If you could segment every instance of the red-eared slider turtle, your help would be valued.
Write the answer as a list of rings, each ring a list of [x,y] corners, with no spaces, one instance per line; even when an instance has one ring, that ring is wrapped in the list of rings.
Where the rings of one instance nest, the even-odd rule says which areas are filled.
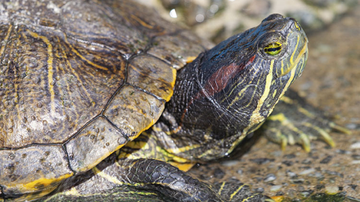
[[[294,80],[301,75],[307,59],[307,39],[299,24],[293,19],[274,14],[263,20],[260,25],[228,39],[208,51],[204,42],[190,32],[162,19],[151,10],[130,1],[63,0],[39,1],[9,1],[0,3],[0,36],[1,40],[0,57],[1,62],[0,71],[0,174],[1,200],[13,199],[22,200],[31,200],[51,192],[61,184],[71,187],[75,179],[81,179],[86,172],[92,169],[97,174],[106,168],[95,167],[101,162],[116,151],[119,177],[114,181],[138,188],[147,188],[181,201],[220,201],[219,196],[206,185],[190,177],[175,167],[185,170],[189,169],[195,162],[213,160],[229,154],[244,137],[257,129],[271,113],[275,105]],[[138,135],[151,127],[149,131],[138,139]]]

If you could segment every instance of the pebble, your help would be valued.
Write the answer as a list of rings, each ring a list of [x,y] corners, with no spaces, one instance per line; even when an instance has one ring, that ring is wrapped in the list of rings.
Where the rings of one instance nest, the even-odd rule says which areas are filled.
[[[311,164],[313,162],[309,159],[306,159],[302,161],[302,164]]]
[[[360,142],[357,142],[353,144],[349,147],[352,149],[360,149]]]
[[[307,175],[316,171],[314,168],[310,168],[310,169],[305,170],[299,173],[299,175]]]
[[[347,128],[351,130],[354,130],[358,128],[359,126],[360,128],[360,126],[357,125],[359,124],[351,123],[349,124],[347,124],[346,127]]]
[[[262,158],[258,158],[254,159],[251,159],[249,160],[260,165],[265,164],[270,162],[274,162],[275,160],[276,159]]]
[[[343,174],[335,171],[325,170],[326,173],[331,175],[335,175],[343,178],[345,176]]]
[[[281,196],[285,195],[284,192],[280,191],[276,193],[275,196]]]
[[[290,198],[293,198],[297,195],[297,191],[294,189],[289,189],[288,192],[289,193],[287,193]]]
[[[240,161],[234,160],[228,160],[230,161],[225,161],[221,163],[223,165],[229,167],[234,166]]]
[[[291,171],[287,170],[286,172],[287,176],[291,177],[289,178],[293,178],[297,177],[297,174]]]
[[[359,186],[354,184],[349,184],[349,185],[353,190],[357,190],[355,189]]]
[[[287,166],[291,166],[295,163],[292,161],[287,160],[285,161],[281,162]]]
[[[332,160],[332,156],[328,156],[326,157],[322,160],[319,162],[322,164],[327,164]]]
[[[258,188],[257,188],[253,191],[256,193],[264,193],[265,189],[264,191],[264,188],[260,187]]]
[[[315,172],[314,174],[310,174],[311,176],[317,178],[319,180],[323,180],[325,178],[324,175],[323,175],[319,172]]]
[[[276,178],[277,177],[273,174],[269,174],[264,178],[264,182],[270,182],[275,180]]]
[[[278,157],[282,156],[283,152],[281,151],[275,151],[271,153],[273,155],[271,156]]]
[[[296,155],[294,154],[288,154],[283,156],[285,157],[283,158],[291,159],[296,158]]]
[[[274,192],[279,191],[282,187],[282,185],[273,185],[275,186],[271,186],[270,191]]]
[[[325,187],[325,192],[330,195],[334,195],[334,194],[338,193],[339,189],[339,187],[334,185],[329,185]]]
[[[355,160],[350,163],[354,164],[360,164],[360,160]]]
[[[301,178],[299,179],[294,179],[290,181],[294,184],[303,184],[305,180]]]
[[[303,197],[307,197],[311,195],[314,191],[312,190],[305,190],[307,191],[302,191],[301,194]]]
[[[338,149],[337,148],[336,153],[343,154],[351,154],[351,152],[346,150]]]
[[[302,186],[298,186],[297,189],[299,192],[305,191],[305,188]]]

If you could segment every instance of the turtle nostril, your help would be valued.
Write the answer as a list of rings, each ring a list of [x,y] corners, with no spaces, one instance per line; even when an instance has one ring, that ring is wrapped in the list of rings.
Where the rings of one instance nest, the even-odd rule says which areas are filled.
[[[301,30],[300,26],[297,21],[293,18],[291,18],[287,17],[289,18],[285,18],[289,20],[288,23],[288,27],[293,30],[297,29],[295,30],[299,31]]]
[[[294,25],[297,30],[300,31],[301,29],[299,25],[296,21],[294,21]]]

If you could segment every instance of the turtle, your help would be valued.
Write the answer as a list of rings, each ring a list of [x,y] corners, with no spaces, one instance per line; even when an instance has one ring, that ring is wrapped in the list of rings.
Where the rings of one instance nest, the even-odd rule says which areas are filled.
[[[142,195],[152,198],[167,197],[174,201],[220,201],[226,200],[210,186],[185,174],[196,162],[206,162],[229,155],[243,139],[261,126],[294,80],[300,76],[306,64],[308,53],[308,40],[304,31],[295,19],[276,14],[269,15],[258,26],[236,35],[211,48],[212,44],[200,38],[187,29],[163,19],[153,10],[132,1],[104,0],[45,0],[4,2],[0,4],[1,71],[0,80],[1,111],[0,120],[0,201],[13,201],[35,200],[50,193],[70,189],[93,177],[103,177],[125,189],[121,193],[127,193],[125,200]],[[236,191],[225,199],[238,201],[242,198],[255,201],[264,200],[265,196],[240,191],[244,184],[235,184]],[[270,136],[276,142],[287,144],[287,136]],[[109,186],[100,180],[88,187]]]

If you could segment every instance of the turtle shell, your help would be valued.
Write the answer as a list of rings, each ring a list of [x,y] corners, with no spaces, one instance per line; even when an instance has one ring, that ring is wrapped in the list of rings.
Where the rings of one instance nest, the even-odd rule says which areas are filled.
[[[165,102],[171,98],[177,70],[186,64],[187,57],[196,56],[208,45],[190,32],[160,18],[153,10],[129,1],[116,1],[47,0],[43,1],[25,1],[0,3],[0,63],[0,178],[1,196],[14,197],[27,193],[38,192],[46,193],[57,187],[60,182],[69,177],[92,168],[112,153],[153,125],[158,119],[163,111]]]

